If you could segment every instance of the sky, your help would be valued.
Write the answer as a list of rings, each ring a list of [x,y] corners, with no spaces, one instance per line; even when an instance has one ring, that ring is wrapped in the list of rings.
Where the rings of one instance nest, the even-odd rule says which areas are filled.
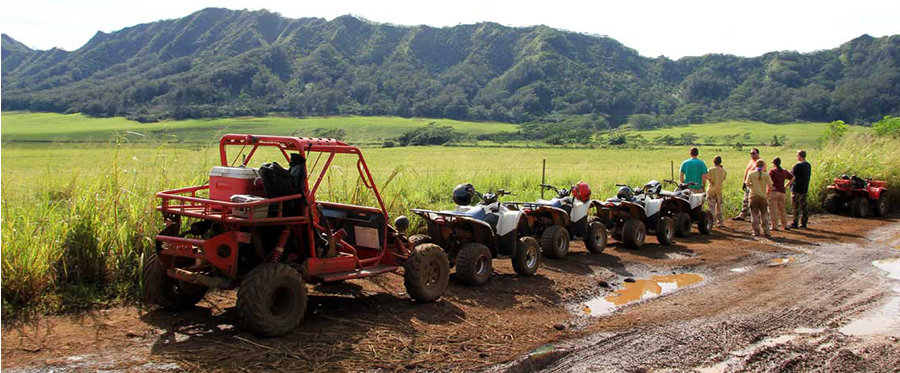
[[[664,55],[671,58],[717,53],[724,53],[742,56],[757,56],[770,51],[793,50],[803,52],[832,48],[863,34],[878,36],[900,34],[900,1],[859,0],[855,1],[721,0],[562,1],[532,3],[525,1],[458,0],[434,2],[425,0],[407,1],[288,0],[226,0],[222,1],[186,0],[125,1],[119,0],[6,0],[0,7],[0,31],[33,48],[40,49],[60,48],[72,51],[84,45],[97,31],[110,32],[137,24],[182,17],[206,7],[223,7],[233,9],[266,9],[290,18],[322,17],[330,20],[340,15],[351,14],[376,22],[404,25],[427,25],[439,27],[490,21],[509,26],[527,26],[540,24],[576,32],[609,36],[649,57]]]

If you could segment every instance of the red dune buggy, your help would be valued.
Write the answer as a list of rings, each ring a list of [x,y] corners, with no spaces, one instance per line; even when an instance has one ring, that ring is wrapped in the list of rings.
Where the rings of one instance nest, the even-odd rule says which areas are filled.
[[[165,308],[176,308],[197,304],[210,288],[238,289],[237,309],[244,327],[261,336],[274,336],[288,333],[302,321],[307,305],[306,283],[327,283],[382,274],[403,272],[407,293],[418,302],[429,302],[438,299],[446,288],[449,277],[449,260],[441,247],[431,243],[412,245],[404,234],[410,220],[400,215],[393,226],[388,224],[388,212],[359,148],[331,139],[228,134],[219,143],[221,166],[213,167],[209,184],[157,192],[166,226],[156,237],[156,250],[145,258],[143,270],[143,286],[146,299]],[[370,192],[369,201],[377,201],[377,207],[320,201],[316,193],[336,157],[350,157],[356,166],[359,178],[357,194]],[[263,148],[289,163],[287,170],[275,162],[264,164],[257,169],[248,167],[250,160]],[[239,148],[244,160],[235,166],[238,156],[228,154],[225,150]],[[315,156],[312,168],[307,170],[307,160]]]
[[[876,216],[883,216],[888,213],[890,207],[887,198],[887,185],[886,181],[867,180],[854,176],[843,175],[839,178],[834,179],[834,183],[828,186],[828,193],[823,203],[825,210],[835,214],[848,212],[852,215],[858,217],[867,217],[873,210]]]

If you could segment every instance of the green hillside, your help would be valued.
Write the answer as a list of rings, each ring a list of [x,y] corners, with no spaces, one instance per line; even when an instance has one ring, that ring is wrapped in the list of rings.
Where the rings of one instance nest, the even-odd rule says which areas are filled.
[[[353,116],[298,118],[268,117],[253,117],[167,121],[152,123],[140,123],[120,117],[110,118],[93,118],[78,114],[3,112],[0,133],[3,141],[109,141],[118,135],[131,140],[159,139],[169,141],[194,142],[205,142],[214,141],[220,133],[254,133],[276,135],[316,136],[318,131],[325,132],[342,128],[346,134],[345,140],[357,144],[380,144],[383,139],[395,138],[412,129],[434,123],[441,126],[449,126],[458,132],[473,135],[517,131],[517,126],[511,124],[470,122],[442,119],[385,117],[363,117]]]
[[[652,115],[662,125],[720,121],[732,118],[775,122],[842,120],[855,123],[875,122],[885,115],[900,115],[900,35],[876,38],[864,35],[831,49],[802,54],[790,51],[773,52],[750,58],[714,54],[676,59],[646,57],[611,38],[564,31],[544,26],[513,28],[489,22],[442,28],[380,24],[345,15],[329,21],[319,18],[290,19],[273,12],[207,8],[181,18],[136,25],[109,33],[99,32],[78,50],[31,50],[7,35],[2,36],[2,109],[82,113],[106,117],[121,116],[143,121],[287,114],[293,116],[352,115],[444,118],[524,123],[555,115],[596,115],[596,125],[616,127],[635,114]]]

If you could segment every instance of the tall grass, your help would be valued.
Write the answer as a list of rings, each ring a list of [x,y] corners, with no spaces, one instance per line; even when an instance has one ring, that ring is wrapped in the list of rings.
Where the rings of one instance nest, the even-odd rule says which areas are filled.
[[[900,164],[900,139],[887,137],[876,137],[870,132],[848,136],[835,142],[827,143],[820,151],[821,157],[818,162],[813,163],[813,175],[810,185],[811,207],[821,211],[821,204],[827,193],[826,186],[832,183],[834,179],[844,174],[855,174],[861,177],[883,180],[888,182],[888,196],[893,206],[900,207]]]
[[[44,144],[4,144],[2,163],[2,296],[4,317],[21,315],[23,311],[63,311],[105,302],[128,301],[137,296],[140,255],[153,246],[153,237],[162,227],[162,219],[155,210],[157,191],[207,182],[209,169],[218,162],[217,148],[211,145],[189,146],[182,145],[120,142],[101,145]],[[687,151],[685,147],[661,147],[642,149],[529,149],[426,147],[406,148],[367,149],[363,151],[391,217],[409,213],[409,208],[452,209],[450,191],[457,183],[472,182],[480,192],[503,188],[515,192],[506,200],[533,200],[540,197],[541,161],[547,159],[546,182],[564,187],[584,180],[592,186],[596,200],[614,196],[617,183],[640,185],[650,180],[670,178],[670,160],[677,168]],[[871,177],[884,177],[899,186],[900,159],[895,151],[899,141],[854,137],[809,153],[814,169],[813,190],[818,190],[835,175],[852,172]],[[338,158],[318,191],[319,200],[374,205],[374,197],[358,182],[354,159]],[[732,215],[740,208],[742,171],[749,151],[722,147],[702,147],[700,157],[709,161],[716,153],[723,156],[729,176],[725,186],[726,211]],[[795,148],[761,148],[764,159],[792,159]],[[259,152],[252,165],[275,159]],[[414,217],[412,230],[421,229],[423,222]]]

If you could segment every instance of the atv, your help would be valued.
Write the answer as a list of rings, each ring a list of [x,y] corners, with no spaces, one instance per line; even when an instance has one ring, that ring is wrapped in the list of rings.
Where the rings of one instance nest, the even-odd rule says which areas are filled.
[[[839,178],[835,178],[832,185],[827,186],[828,192],[823,203],[825,210],[835,214],[848,212],[855,217],[865,217],[869,215],[870,211],[874,211],[876,216],[885,216],[889,211],[890,207],[887,198],[887,182],[879,181],[852,176],[843,175]]]
[[[522,210],[528,220],[531,234],[539,240],[544,255],[553,258],[563,258],[568,254],[570,239],[582,239],[590,253],[601,253],[605,248],[607,241],[607,232],[603,224],[592,217],[587,216],[592,205],[590,198],[591,192],[589,186],[582,181],[570,188],[560,188],[547,184],[540,184],[541,188],[553,191],[557,196],[549,200],[540,199],[535,202],[505,202],[506,205]]]
[[[641,188],[636,189],[624,184],[615,184],[619,187],[616,197],[608,199],[604,202],[594,201],[597,217],[612,234],[616,238],[623,242],[625,246],[634,249],[642,249],[648,231],[655,234],[659,243],[663,245],[669,245],[673,243],[674,233],[674,222],[671,217],[661,214],[662,200],[659,195],[661,188],[658,182],[651,182]]]
[[[704,235],[708,235],[712,230],[714,222],[714,218],[712,212],[703,208],[706,200],[706,193],[694,193],[690,187],[699,185],[694,182],[686,183],[678,183],[673,180],[664,180],[664,182],[675,187],[675,191],[660,191],[659,195],[663,198],[663,205],[661,209],[662,214],[673,218],[675,225],[675,235],[679,237],[686,237],[690,232],[693,222],[697,223],[698,231]]]
[[[461,184],[454,188],[453,198],[458,207],[453,211],[437,211],[418,209],[410,210],[425,219],[427,226],[427,235],[417,235],[410,238],[415,242],[433,242],[445,249],[448,255],[450,267],[455,267],[457,279],[468,285],[481,285],[489,281],[493,275],[492,260],[498,258],[509,257],[516,273],[522,276],[531,276],[535,274],[540,264],[540,246],[537,240],[527,234],[529,230],[523,211],[512,208],[500,202],[498,197],[511,194],[501,189],[494,193],[478,193],[471,184]],[[469,206],[476,195],[480,197],[480,202],[474,206]]]
[[[306,283],[322,284],[391,273],[403,273],[407,293],[418,302],[430,302],[439,298],[447,287],[449,276],[448,259],[443,249],[434,243],[411,243],[404,234],[410,220],[400,215],[391,226],[388,222],[388,214],[375,182],[359,149],[333,139],[227,134],[219,142],[221,165],[213,168],[208,184],[158,192],[161,204],[158,208],[165,221],[165,228],[155,237],[156,249],[144,259],[142,271],[142,286],[146,300],[168,309],[192,306],[200,301],[208,289],[237,289],[237,312],[245,329],[257,335],[267,337],[289,333],[303,320],[308,303]],[[374,207],[318,200],[317,192],[335,158],[346,158],[356,165],[361,183],[378,205]],[[290,164],[287,170],[274,161],[255,169],[247,166],[253,157],[266,150]],[[325,159],[316,179],[308,179],[307,158]],[[238,156],[226,152],[240,147]],[[240,155],[244,156],[241,164],[235,165]]]

